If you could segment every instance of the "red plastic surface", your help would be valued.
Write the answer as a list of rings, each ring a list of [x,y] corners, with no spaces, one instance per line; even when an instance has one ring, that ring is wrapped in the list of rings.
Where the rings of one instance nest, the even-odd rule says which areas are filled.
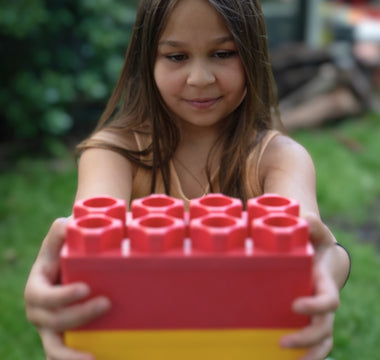
[[[66,243],[61,255],[62,283],[85,281],[91,286],[93,296],[100,294],[108,296],[112,302],[112,310],[105,315],[87,325],[81,329],[154,329],[279,328],[295,328],[306,325],[309,321],[308,317],[294,313],[290,308],[295,298],[312,294],[312,273],[313,251],[308,239],[307,224],[300,218],[284,213],[276,213],[248,223],[244,211],[238,216],[227,215],[225,209],[234,202],[225,201],[223,195],[216,194],[214,206],[220,210],[214,212],[210,211],[210,203],[206,200],[205,215],[188,221],[157,212],[157,207],[146,215],[130,220],[128,224],[128,240],[119,235],[111,236],[107,227],[100,222],[105,220],[99,217],[90,230],[99,232],[101,241],[77,234],[82,232],[89,234],[88,228],[78,219],[70,223]],[[250,224],[255,235],[253,239],[247,236]],[[203,202],[195,200],[196,206]]]
[[[255,219],[251,225],[252,227],[252,234],[254,234],[255,244],[255,248],[270,252],[287,253],[291,252],[295,249],[301,248],[306,249],[308,242],[308,225],[306,220],[288,214],[276,213],[270,213],[262,217]]]
[[[121,199],[117,199],[107,196],[92,197],[94,198],[80,200],[76,201],[73,208],[73,212],[74,218],[78,218],[88,214],[102,214],[119,219],[124,222],[126,218],[126,205],[125,201]]]
[[[182,219],[184,218],[184,201],[179,199],[172,198],[164,194],[153,194],[148,197],[133,200],[131,207],[132,217],[137,218],[148,214],[157,213],[165,214],[173,216]]]
[[[105,195],[101,196],[93,197],[92,198],[79,200],[74,203],[73,210],[73,214],[74,218],[79,218],[86,215],[91,214],[101,214],[105,215],[121,220],[125,226],[126,220],[127,209],[126,202],[122,199],[118,199]],[[126,229],[124,229],[126,236]]]
[[[186,229],[184,220],[169,216],[165,214],[157,214],[153,213],[131,220],[128,226],[128,233],[131,244],[131,249],[140,252],[148,254],[161,253],[161,254],[174,249],[181,249]]]
[[[189,210],[190,220],[204,215],[215,213],[224,213],[228,215],[234,216],[238,218],[242,216],[243,205],[240,199],[233,198],[225,196],[221,194],[209,194],[203,197],[191,200],[189,206]]]
[[[295,216],[299,216],[299,206],[298,202],[292,199],[279,196],[275,194],[267,193],[255,198],[249,199],[247,202],[247,207],[248,217],[250,222],[254,219],[258,218],[270,213],[277,212],[281,212],[290,214]]]
[[[118,251],[120,248],[124,233],[124,225],[120,220],[101,214],[88,214],[69,222],[67,226],[66,243],[69,255],[82,256],[93,254],[98,254],[100,255],[107,251],[114,250]]]
[[[247,227],[245,222],[241,219],[221,213],[209,214],[193,219],[190,225],[190,237],[193,249],[209,253],[214,253],[227,252],[239,248],[243,248],[244,242],[247,237]]]

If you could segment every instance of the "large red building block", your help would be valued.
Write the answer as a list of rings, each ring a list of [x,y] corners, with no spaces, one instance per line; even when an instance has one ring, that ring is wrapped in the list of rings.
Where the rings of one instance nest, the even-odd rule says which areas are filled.
[[[66,334],[67,343],[82,350],[93,351],[101,359],[123,359],[125,355],[133,359],[149,359],[146,348],[163,337],[162,343],[154,351],[154,358],[173,359],[188,354],[205,359],[220,355],[234,357],[238,347],[240,355],[236,359],[247,359],[253,356],[261,356],[265,359],[296,359],[300,352],[281,353],[277,345],[279,333],[293,331],[308,324],[309,317],[292,312],[292,302],[298,297],[311,295],[313,290],[312,283],[313,250],[308,240],[307,223],[299,217],[281,212],[276,212],[248,222],[246,214],[223,211],[235,201],[215,193],[211,201],[216,211],[210,211],[210,203],[205,201],[204,215],[195,217],[189,221],[187,215],[181,219],[156,211],[162,206],[155,206],[142,216],[128,218],[128,238],[124,238],[120,223],[114,222],[106,215],[87,215],[70,223],[68,227],[67,239],[61,255],[62,283],[85,281],[92,288],[92,296],[103,295],[109,297],[113,308],[105,315],[80,328]],[[265,342],[271,335],[275,338],[265,346],[252,343],[252,334],[265,334]],[[179,344],[166,339],[177,339],[180,333],[182,337]],[[241,339],[247,339],[247,343],[238,345]],[[122,338],[116,345],[111,341]],[[120,351],[115,354],[115,348],[121,347]],[[248,236],[248,232],[255,234],[253,238]],[[100,341],[104,338],[108,339],[105,344]],[[244,337],[247,330],[251,336]],[[93,235],[98,232],[98,241]],[[197,198],[196,206],[200,206]]]

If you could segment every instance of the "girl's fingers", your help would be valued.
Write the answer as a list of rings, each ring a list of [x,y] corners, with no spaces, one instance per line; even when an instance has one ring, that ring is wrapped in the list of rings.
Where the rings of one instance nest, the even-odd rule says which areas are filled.
[[[53,224],[44,240],[39,253],[30,273],[25,289],[24,295],[27,306],[40,305],[49,307],[54,306],[56,300],[64,298],[63,302],[66,304],[71,301],[75,301],[84,296],[88,295],[88,290],[82,285],[78,287],[74,286],[67,289],[52,286],[59,281],[59,259],[60,253],[64,239],[66,219],[58,219]]]
[[[59,254],[60,250],[61,249],[65,239],[66,229],[68,218],[59,218],[54,221],[49,230],[41,246],[40,250],[39,255],[45,256],[49,256],[54,253],[55,255]]]
[[[40,328],[48,328],[58,333],[66,331],[66,330],[75,328],[85,324],[106,312],[110,307],[110,303],[108,299],[103,297],[97,297],[82,303],[77,304],[72,306],[55,310],[47,310],[43,308],[36,307],[30,310],[29,319],[34,325]]]
[[[53,332],[49,329],[41,328],[43,329],[39,329],[39,332],[46,355],[46,360],[94,360],[94,357],[90,354],[79,352],[75,350],[69,348],[64,345],[61,336]]]
[[[298,313],[313,316],[322,315],[332,311],[334,311],[338,308],[339,304],[339,297],[332,294],[324,294],[319,296],[311,297],[299,298],[294,301],[293,306],[293,310]]]
[[[75,328],[84,324],[106,312],[110,307],[110,301],[103,297],[98,297],[79,303],[77,302],[89,296],[90,290],[86,284],[78,283],[67,285],[59,285],[59,273],[60,255],[65,236],[67,219],[58,219],[53,224],[44,240],[26,285],[25,290],[26,313],[29,320],[38,327],[42,341],[48,360],[93,360],[93,356],[70,349],[63,344],[60,334],[66,330]]]
[[[296,312],[313,316],[314,315],[322,315],[329,312],[334,311],[339,307],[339,291],[331,277],[326,274],[322,271],[315,270],[315,295],[311,297],[305,297],[296,299],[293,304],[293,310]]]
[[[67,218],[62,218],[55,220],[51,227],[42,244],[41,248],[34,266],[33,265],[32,273],[36,271],[41,274],[43,274],[48,281],[53,284],[58,281],[60,265],[60,256],[61,250],[65,240],[66,232]]]
[[[293,347],[302,348],[309,348],[318,346],[328,338],[332,337],[334,318],[334,312],[326,315],[320,316],[315,316],[312,320],[310,325],[302,329],[298,332],[286,336],[281,339],[281,345],[285,347],[295,348]]]
[[[333,337],[329,337],[325,339],[321,343],[311,348],[309,348],[307,352],[300,360],[324,360],[328,355],[331,351],[333,346]]]
[[[109,310],[111,306],[110,301],[106,298],[101,296],[89,300],[84,303],[77,304],[66,308],[61,309],[55,312],[56,319],[56,323],[54,329],[61,332],[66,329],[70,329],[78,327],[87,323],[103,314]]]
[[[325,268],[323,261],[326,250],[331,248],[335,240],[328,228],[322,222],[318,217],[307,217],[309,225],[311,241],[316,250],[315,264],[314,269],[314,279],[315,293],[313,296],[300,298],[296,299],[293,304],[293,311],[312,316],[312,320],[309,326],[302,329],[298,332],[287,336],[281,339],[282,346],[293,348],[308,348],[307,353],[300,360],[323,360],[331,350],[333,343],[332,335],[334,320],[334,313],[339,305],[339,290],[332,276]]]
[[[90,289],[85,283],[76,283],[65,285],[53,285],[46,283],[42,277],[39,281],[37,276],[28,284],[25,294],[29,306],[35,306],[53,309],[66,306],[85,298],[90,295]]]

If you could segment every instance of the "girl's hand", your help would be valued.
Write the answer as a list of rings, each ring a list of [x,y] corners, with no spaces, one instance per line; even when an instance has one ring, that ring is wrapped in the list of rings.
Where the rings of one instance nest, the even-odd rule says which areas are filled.
[[[335,269],[330,266],[331,262],[329,260],[336,249],[335,240],[328,228],[316,217],[308,218],[310,233],[310,237],[315,249],[314,280],[314,286],[315,292],[314,296],[301,298],[297,299],[293,304],[293,310],[298,313],[311,316],[311,324],[297,333],[285,336],[281,340],[281,346],[286,347],[308,348],[307,353],[300,360],[324,360],[331,350],[333,345],[333,336],[334,314],[339,305],[339,286],[334,277]]]
[[[87,297],[90,293],[89,287],[83,283],[75,283],[68,285],[59,285],[59,257],[61,248],[64,243],[66,219],[58,219],[53,224],[48,234],[44,240],[39,253],[30,273],[25,290],[26,315],[29,321],[37,327],[48,360],[89,360],[94,358],[90,355],[73,350],[65,346],[61,334],[65,331],[82,325],[102,314],[110,308],[109,300],[103,297],[98,297],[79,304],[74,303]]]

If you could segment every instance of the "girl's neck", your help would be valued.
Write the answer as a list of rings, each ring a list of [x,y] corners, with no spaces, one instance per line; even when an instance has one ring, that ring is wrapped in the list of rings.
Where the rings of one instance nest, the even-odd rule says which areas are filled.
[[[193,151],[202,153],[202,154],[207,156],[212,147],[215,143],[220,133],[220,126],[201,127],[186,123],[180,123],[181,139],[179,148],[194,148]]]
[[[176,169],[184,194],[189,198],[200,197],[209,191],[209,183],[207,173],[211,176],[215,174],[219,166],[220,152],[214,146],[219,134],[216,128],[194,127],[190,126],[185,129],[181,129],[182,133],[181,140],[177,148],[173,157],[173,163]],[[209,156],[211,152],[211,158]]]

